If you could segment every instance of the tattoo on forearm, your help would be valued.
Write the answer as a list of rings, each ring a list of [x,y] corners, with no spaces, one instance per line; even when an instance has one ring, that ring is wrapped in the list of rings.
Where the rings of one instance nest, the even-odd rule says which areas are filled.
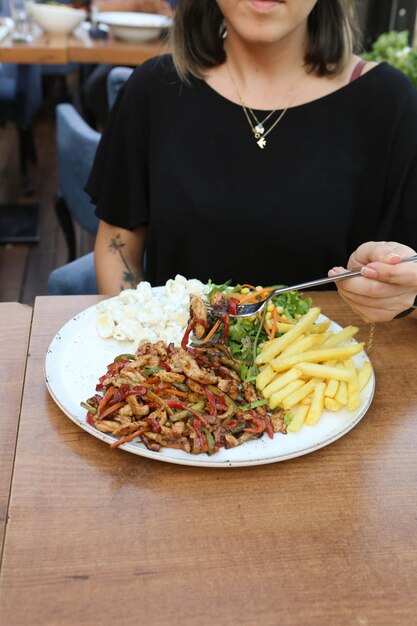
[[[125,243],[122,242],[120,232],[116,236],[110,239],[109,250],[114,254],[119,254],[121,260],[126,270],[123,273],[123,282],[128,284],[133,287],[136,287],[137,283],[139,282],[138,279],[132,271],[127,262],[125,258],[123,250]],[[125,288],[122,284],[121,289]]]

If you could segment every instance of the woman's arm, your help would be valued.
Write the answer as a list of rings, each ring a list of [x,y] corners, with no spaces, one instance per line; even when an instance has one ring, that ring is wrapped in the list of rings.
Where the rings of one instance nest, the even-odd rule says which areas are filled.
[[[342,298],[366,321],[389,321],[412,306],[415,300],[417,292],[417,263],[400,263],[401,258],[412,256],[417,253],[410,247],[394,242],[368,242],[360,246],[351,256],[348,263],[348,270],[362,269],[362,276],[338,282],[337,287]],[[338,267],[329,271],[330,276],[342,273],[346,269]],[[409,316],[417,318],[416,310]]]
[[[111,295],[116,295],[122,290],[128,288],[136,288],[137,284],[143,279],[143,259],[145,247],[146,227],[139,227],[131,231],[100,221],[94,249],[95,266],[98,290],[100,294]]]

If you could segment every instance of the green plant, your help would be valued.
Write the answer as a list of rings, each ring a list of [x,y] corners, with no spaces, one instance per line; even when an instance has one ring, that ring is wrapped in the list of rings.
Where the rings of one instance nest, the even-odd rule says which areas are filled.
[[[372,47],[371,51],[362,55],[365,60],[380,62],[385,61],[404,73],[417,88],[417,49],[409,46],[409,35],[408,31],[392,31],[380,35]]]

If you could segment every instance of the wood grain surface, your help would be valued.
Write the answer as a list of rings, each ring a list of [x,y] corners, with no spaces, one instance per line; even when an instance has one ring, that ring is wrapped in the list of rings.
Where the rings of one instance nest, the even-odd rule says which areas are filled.
[[[117,40],[110,36],[108,39],[102,40],[92,39],[84,29],[80,28],[68,39],[68,54],[70,62],[89,63],[106,63],[114,65],[122,65],[135,66],[140,64],[152,57],[166,53],[168,49],[161,40],[147,43],[135,43]]]
[[[69,62],[68,48],[69,38],[64,35],[52,35],[42,32],[40,28],[35,28],[34,37],[32,43],[14,43],[11,34],[0,43],[0,61],[7,63],[44,64],[64,64]]]
[[[417,500],[416,496],[417,454],[416,346],[417,326],[415,320],[404,319],[377,326],[371,358],[376,374],[376,394],[368,413],[352,431],[326,448],[290,461],[248,468],[209,469],[166,464],[114,450],[79,428],[56,407],[45,388],[43,369],[46,350],[55,333],[71,316],[98,301],[96,297],[41,297],[36,300],[10,505],[10,520],[6,536],[1,576],[0,622],[8,626],[143,625],[298,626],[302,625],[409,626],[416,624]],[[324,313],[343,326],[351,322],[361,327],[360,338],[366,341],[368,329],[334,293],[314,293],[313,297]]]
[[[0,438],[0,562],[2,553],[4,535],[7,519],[9,496],[20,410],[23,388],[32,312],[30,307],[14,302],[0,303],[0,383],[3,400],[2,404]]]
[[[45,33],[37,29],[33,41],[27,44],[13,43],[10,35],[0,43],[0,62],[24,63],[29,64],[37,63],[56,64],[65,64],[69,62],[90,63],[110,63],[114,65],[137,65],[152,57],[162,54],[168,50],[161,41],[139,44],[116,40],[110,36],[105,40],[92,39],[84,28],[79,27],[73,34],[67,36],[63,35],[53,35]]]

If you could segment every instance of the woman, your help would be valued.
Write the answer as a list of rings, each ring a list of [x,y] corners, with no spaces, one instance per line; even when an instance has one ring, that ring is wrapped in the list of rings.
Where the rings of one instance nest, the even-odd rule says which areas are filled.
[[[99,290],[110,295],[145,278],[160,285],[177,272],[203,280],[291,284],[332,273],[355,268],[364,266],[361,277],[338,283],[339,294],[367,320],[388,321],[413,305],[417,291],[417,264],[399,264],[400,258],[411,255],[417,247],[417,93],[404,76],[386,64],[358,66],[359,59],[353,53],[353,27],[345,0],[178,0],[172,38],[173,55],[149,61],[136,71],[116,103],[103,137],[87,188],[97,205],[97,214],[101,220],[95,250],[96,268]],[[146,246],[146,272],[142,263]]]

